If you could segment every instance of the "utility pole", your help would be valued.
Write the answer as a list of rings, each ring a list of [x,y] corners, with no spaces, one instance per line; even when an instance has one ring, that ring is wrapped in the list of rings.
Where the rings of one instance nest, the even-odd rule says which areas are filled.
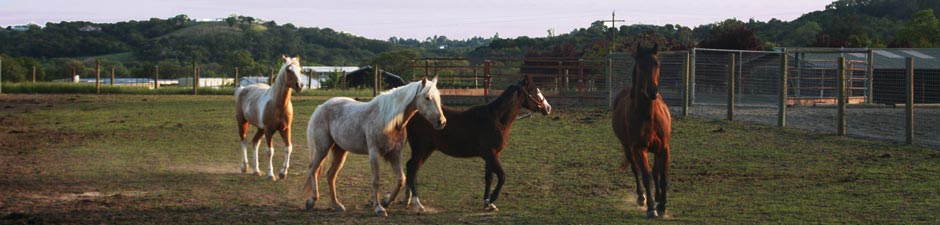
[[[600,20],[604,23],[611,23],[611,27],[614,28],[616,28],[615,24],[617,23],[615,22],[625,22],[625,20],[617,20],[615,16],[615,11],[613,11],[612,14],[611,20]],[[610,43],[609,41],[608,45],[609,55],[612,51],[612,45],[614,41],[616,32],[611,35]]]

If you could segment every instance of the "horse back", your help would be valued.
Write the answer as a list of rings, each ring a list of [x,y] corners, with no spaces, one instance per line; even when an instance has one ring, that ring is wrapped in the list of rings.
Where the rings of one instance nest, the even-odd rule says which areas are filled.
[[[407,126],[408,140],[413,151],[432,151],[437,150],[447,155],[454,157],[476,157],[481,155],[483,150],[490,150],[499,146],[483,146],[484,143],[489,143],[500,140],[485,141],[489,139],[502,137],[498,134],[498,130],[493,126],[495,119],[488,121],[478,116],[475,112],[473,108],[467,110],[455,109],[441,106],[448,123],[442,130],[435,130],[430,122],[422,116],[414,116]]]
[[[255,126],[263,129],[264,128],[261,120],[266,102],[262,100],[265,92],[271,87],[265,84],[255,84],[249,86],[237,88],[235,92],[236,102],[236,118],[240,121],[244,120]]]

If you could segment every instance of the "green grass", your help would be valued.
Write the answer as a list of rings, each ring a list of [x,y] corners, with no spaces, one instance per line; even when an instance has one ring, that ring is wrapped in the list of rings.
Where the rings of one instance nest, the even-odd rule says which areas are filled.
[[[940,151],[932,149],[880,143],[787,129],[680,117],[674,120],[668,218],[650,221],[644,218],[645,212],[633,204],[633,175],[619,172],[621,153],[610,128],[608,111],[602,108],[570,108],[559,106],[551,116],[534,116],[516,122],[502,160],[508,176],[498,205],[502,211],[494,214],[482,211],[483,163],[481,159],[457,159],[434,153],[419,173],[422,202],[433,211],[419,216],[396,204],[389,209],[389,218],[375,218],[366,204],[371,187],[366,156],[350,155],[338,180],[339,196],[349,210],[341,213],[324,210],[329,204],[325,181],[321,180],[321,199],[315,211],[304,211],[301,189],[309,154],[305,142],[306,120],[325,96],[306,96],[294,98],[295,116],[293,131],[294,151],[290,176],[285,180],[273,182],[238,172],[240,157],[231,96],[139,95],[0,95],[0,158],[7,173],[0,175],[0,191],[15,197],[0,197],[0,222],[83,223],[317,223],[385,224],[412,223],[588,224],[633,223],[724,224],[774,223],[903,224],[940,222]],[[89,199],[42,201],[40,197],[92,191],[107,193],[143,193]],[[390,189],[392,177],[387,163],[381,164],[383,191]],[[282,161],[282,144],[277,140],[276,170]]]

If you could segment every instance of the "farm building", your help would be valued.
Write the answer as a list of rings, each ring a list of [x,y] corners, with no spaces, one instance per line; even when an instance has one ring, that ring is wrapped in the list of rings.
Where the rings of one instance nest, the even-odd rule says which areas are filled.
[[[234,82],[234,78],[229,78],[207,77],[199,77],[199,87],[231,87]],[[185,87],[189,87],[193,85],[193,77],[187,77],[185,78],[179,78],[178,85]]]
[[[309,78],[305,78],[315,85],[313,86],[304,86],[312,89],[316,89],[321,87],[320,83],[321,84],[327,82],[335,76],[345,74],[359,69],[358,67],[350,66],[303,66],[301,72],[311,77]]]
[[[371,87],[374,80],[374,70],[372,66],[366,66],[354,71],[348,73],[344,79],[346,87]],[[382,70],[381,69],[382,79],[381,81],[384,89],[390,89],[396,87],[401,86],[406,84],[405,80],[398,75]]]
[[[246,77],[239,77],[239,86],[247,86],[259,83],[267,84],[269,81],[269,77],[265,76],[250,76]],[[301,83],[305,89],[316,89],[321,88],[320,81],[311,78],[305,75],[300,75],[299,78]],[[202,79],[204,78],[199,78]]]

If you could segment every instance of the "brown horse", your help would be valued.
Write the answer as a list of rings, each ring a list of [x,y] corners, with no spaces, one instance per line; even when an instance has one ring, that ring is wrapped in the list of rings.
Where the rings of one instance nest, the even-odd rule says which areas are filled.
[[[658,57],[658,44],[650,49],[645,49],[638,45],[635,56],[635,65],[633,69],[632,87],[627,87],[620,91],[615,99],[612,117],[612,127],[623,148],[625,155],[624,166],[629,165],[634,175],[636,183],[637,204],[641,206],[645,203],[647,208],[647,217],[654,218],[665,214],[666,208],[666,196],[668,185],[668,172],[670,160],[670,150],[669,144],[671,129],[671,114],[658,92],[658,84],[660,68]],[[644,196],[652,196],[650,189],[650,167],[647,153],[653,153],[655,162],[652,173],[652,178],[655,183],[655,197],[648,201]],[[642,175],[642,186],[640,186],[640,175]]]
[[[448,120],[448,124],[443,130],[435,130],[433,124],[424,118],[415,118],[407,127],[407,135],[412,151],[412,155],[406,165],[406,174],[407,191],[405,196],[408,207],[415,203],[415,210],[421,212],[425,208],[421,204],[416,191],[417,172],[420,167],[429,157],[435,149],[447,155],[460,158],[481,157],[485,160],[485,188],[483,196],[485,210],[498,211],[494,203],[497,199],[504,181],[505,174],[499,160],[499,156],[509,140],[509,131],[514,121],[523,107],[533,111],[538,111],[545,115],[551,113],[551,107],[530,77],[527,76],[520,81],[508,87],[499,97],[488,104],[475,106],[465,110],[460,110],[443,107],[443,114]],[[490,188],[494,173],[498,179],[494,191],[490,194]]]
[[[258,128],[254,136],[251,140],[254,148],[254,173],[260,176],[258,157],[258,150],[262,134],[267,142],[267,148],[269,165],[268,178],[276,181],[273,171],[273,164],[274,148],[272,139],[275,133],[279,133],[285,144],[285,158],[283,168],[279,174],[281,179],[285,178],[288,171],[290,155],[292,151],[291,138],[291,127],[293,115],[293,110],[291,100],[291,88],[300,93],[302,89],[299,79],[301,69],[299,57],[291,58],[282,56],[284,62],[274,82],[273,87],[266,84],[256,84],[245,87],[240,87],[235,90],[236,106],[236,119],[242,144],[242,164],[241,171],[247,174],[249,165],[247,151],[249,144],[246,138],[249,128],[249,124]]]

